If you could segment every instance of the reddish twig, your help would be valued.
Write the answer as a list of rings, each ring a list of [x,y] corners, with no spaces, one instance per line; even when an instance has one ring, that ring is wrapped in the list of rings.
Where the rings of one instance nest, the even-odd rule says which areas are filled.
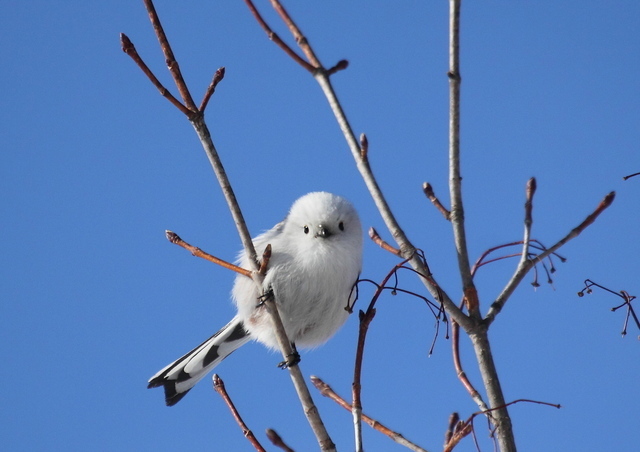
[[[460,327],[452,318],[451,323],[452,351],[453,359],[456,375],[471,397],[481,410],[486,411],[488,408],[481,395],[475,388],[464,371],[462,365],[460,358],[459,343],[459,333]]]
[[[278,0],[270,0],[271,5],[276,11],[287,26],[292,35],[312,66],[317,70],[322,68],[322,66],[308,42],[306,38],[290,16],[286,10]]]
[[[275,430],[271,429],[267,429],[266,434],[268,438],[274,446],[278,447],[286,452],[296,452],[286,444]]]
[[[425,452],[425,450],[406,439],[403,435],[390,429],[376,420],[370,417],[365,414],[361,414],[362,420],[374,429],[384,434],[396,442],[414,451]],[[332,388],[318,377],[312,375],[311,380],[315,387],[320,391],[321,395],[329,398],[348,411],[352,411],[352,406],[335,392]]]
[[[204,112],[208,103],[216,88],[219,82],[224,78],[225,72],[225,67],[222,67],[215,71],[212,81],[208,87],[199,108],[199,112]]]
[[[369,230],[369,236],[373,242],[385,250],[397,256],[401,257],[401,251],[393,247],[383,240],[375,229],[372,226]]]
[[[296,62],[305,69],[311,73],[315,72],[316,68],[301,57],[287,44],[273,31],[262,17],[251,0],[244,0],[254,17],[266,33],[269,39],[275,43],[288,55]]]
[[[185,105],[190,111],[194,113],[198,111],[191,95],[182,75],[178,64],[176,60],[157,13],[153,4],[152,0],[143,0],[156,35],[164,55],[167,66],[172,76]]]
[[[240,427],[244,435],[258,452],[266,452],[266,451],[257,440],[251,430],[247,427],[236,408],[233,402],[226,391],[223,380],[215,373],[213,376],[213,386],[215,391],[219,393],[227,405],[237,423]]]
[[[554,253],[560,248],[568,242],[579,235],[589,226],[610,206],[615,198],[615,192],[610,192],[601,201],[592,213],[576,227],[571,230],[567,235],[532,259],[521,262],[511,278],[491,306],[484,320],[488,326],[493,322],[515,289],[520,283],[529,270],[548,256]]]
[[[155,87],[159,90],[161,95],[167,99],[183,113],[188,117],[189,117],[194,113],[186,107],[179,100],[173,96],[167,88],[166,89],[149,68],[139,55],[133,44],[127,36],[123,32],[120,34],[122,50],[133,59],[138,66],[149,79]]]
[[[199,257],[241,274],[248,277],[252,277],[252,272],[211,255],[197,247],[193,246],[186,242],[174,232],[166,230],[165,234],[168,240],[172,243],[182,247],[191,252],[193,256]]]
[[[426,196],[432,203],[436,208],[444,217],[448,221],[452,220],[450,219],[451,214],[449,210],[444,207],[444,206],[436,196],[430,183],[426,182],[423,185],[423,191]]]
[[[354,369],[354,376],[352,386],[352,403],[351,407],[354,419],[354,425],[356,440],[356,451],[362,450],[361,419],[362,406],[361,403],[361,378],[365,341],[369,326],[375,315],[375,305],[388,281],[408,260],[405,260],[395,266],[385,277],[374,294],[365,313],[361,310],[359,313],[359,330]]]

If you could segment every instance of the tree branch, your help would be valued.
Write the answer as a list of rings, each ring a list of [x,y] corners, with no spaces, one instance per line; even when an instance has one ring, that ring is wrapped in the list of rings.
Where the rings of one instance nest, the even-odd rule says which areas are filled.
[[[477,291],[472,279],[467,247],[462,196],[460,154],[460,91],[461,79],[459,65],[459,46],[460,36],[459,29],[461,0],[450,0],[449,66],[448,76],[449,80],[449,185],[451,207],[449,216],[452,226],[458,261],[458,265],[469,314],[472,318],[480,319]]]
[[[235,223],[245,251],[251,264],[251,277],[261,292],[266,269],[260,267],[252,240],[247,228],[245,220],[219,156],[213,142],[208,128],[204,120],[204,113],[196,107],[181,73],[159,19],[152,0],[144,0],[153,27],[166,59],[167,66],[186,105],[187,115],[197,134],[211,164]],[[314,405],[304,379],[297,365],[292,365],[288,368],[308,420],[323,451],[335,451],[335,446],[330,438]],[[275,332],[283,354],[285,358],[292,355],[292,348],[281,321],[275,300],[269,298],[264,301],[275,328]],[[217,72],[203,99],[202,108],[204,109],[216,85],[221,79],[223,73]],[[131,49],[135,50],[132,45],[127,45],[127,40],[123,40],[123,50],[131,55]],[[157,87],[160,82],[154,83],[155,75],[151,80]],[[138,65],[144,70],[145,66]]]
[[[165,233],[167,239],[172,243],[182,247],[190,251],[193,256],[199,257],[214,263],[250,278],[252,277],[252,272],[223,260],[209,254],[197,247],[193,246],[186,242],[177,234],[168,230]]]
[[[176,60],[159,18],[152,0],[143,0],[156,35],[164,55],[166,64],[172,76],[185,105],[190,111],[194,112],[198,111],[180,70],[178,62]]]
[[[243,420],[226,390],[223,380],[215,373],[213,376],[213,386],[216,392],[218,392],[226,403],[237,423],[240,427],[244,435],[258,452],[265,452],[266,451],[255,437],[252,431],[247,426]]]
[[[413,451],[418,452],[427,452],[426,450],[408,440],[401,434],[392,430],[374,419],[362,413],[362,420],[374,429],[384,434],[399,444],[404,446]],[[351,411],[352,407],[346,400],[341,397],[327,384],[317,376],[312,376],[311,380],[314,385],[320,392],[324,396],[329,398],[345,409]]]
[[[491,306],[484,320],[488,326],[492,323],[497,315],[502,309],[515,289],[531,268],[548,256],[554,253],[561,247],[581,233],[596,220],[599,215],[611,205],[615,197],[615,192],[609,192],[603,199],[592,213],[587,216],[587,218],[551,247],[545,250],[535,257],[521,262],[516,269],[513,275]]]

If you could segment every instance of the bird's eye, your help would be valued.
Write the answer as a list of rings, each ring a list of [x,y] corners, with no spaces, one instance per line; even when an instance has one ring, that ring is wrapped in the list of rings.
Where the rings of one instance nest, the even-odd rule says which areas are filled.
[[[305,225],[303,228],[304,233],[307,234],[308,234],[310,230],[308,226]]]
[[[344,223],[342,222],[340,222],[338,226],[341,231],[344,231]]]

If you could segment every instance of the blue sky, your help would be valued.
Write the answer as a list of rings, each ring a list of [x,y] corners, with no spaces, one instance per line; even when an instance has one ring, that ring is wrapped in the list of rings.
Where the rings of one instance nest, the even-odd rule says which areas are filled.
[[[206,378],[175,408],[164,407],[161,390],[146,390],[146,379],[223,326],[235,314],[229,296],[233,275],[165,241],[165,228],[221,258],[233,259],[241,246],[213,174],[189,123],[160,95],[119,47],[119,32],[125,32],[160,79],[174,89],[141,1],[105,2],[2,2],[0,14],[2,104],[0,130],[2,140],[0,288],[1,374],[5,387],[0,398],[2,450],[252,450]],[[470,251],[473,260],[487,248],[522,238],[524,183],[536,176],[533,236],[549,246],[582,221],[608,191],[617,191],[615,203],[584,234],[559,251],[568,259],[553,276],[554,282],[534,290],[526,279],[491,328],[492,345],[507,400],[526,398],[562,404],[562,410],[522,403],[510,409],[520,450],[630,450],[637,446],[637,420],[640,416],[640,332],[630,323],[628,337],[620,338],[624,312],[609,312],[620,300],[597,290],[584,299],[575,296],[585,278],[638,295],[640,177],[623,181],[622,176],[640,171],[640,64],[640,3],[629,1],[464,2],[462,16],[462,125],[463,185]],[[294,199],[310,191],[327,190],[346,196],[357,206],[365,227],[374,226],[389,239],[316,82],[266,38],[242,2],[157,1],[156,5],[192,93],[198,102],[217,67],[226,66],[227,74],[207,109],[208,123],[253,235],[280,221]],[[449,226],[423,196],[420,185],[427,180],[447,205],[447,2],[329,1],[287,5],[326,67],[347,58],[351,66],[332,79],[355,130],[369,136],[371,162],[390,203],[411,240],[427,254],[432,271],[454,300],[461,292]],[[408,296],[382,298],[368,337],[363,380],[363,410],[429,450],[440,449],[448,415],[457,410],[464,419],[477,409],[454,375],[449,344],[440,333],[433,356],[426,356],[434,334],[434,321],[421,302]],[[314,450],[316,445],[293,393],[288,375],[275,367],[280,358],[250,343],[216,369],[247,422],[265,446],[264,429],[275,428],[295,450]],[[355,316],[326,346],[303,354],[302,373],[318,375],[346,397],[350,393],[357,328]],[[353,449],[350,414],[312,391],[339,450]],[[511,259],[481,270],[476,277],[485,310],[510,276],[516,262]],[[366,240],[363,277],[380,281],[397,260]],[[365,428],[366,451],[406,450]],[[463,363],[473,382],[480,384],[469,342],[463,339]],[[279,35],[292,42],[264,1],[258,5]],[[476,423],[481,450],[492,450],[483,421]],[[423,291],[408,271],[399,281],[405,289]],[[373,292],[363,286],[361,309]],[[475,450],[470,438],[455,450]]]

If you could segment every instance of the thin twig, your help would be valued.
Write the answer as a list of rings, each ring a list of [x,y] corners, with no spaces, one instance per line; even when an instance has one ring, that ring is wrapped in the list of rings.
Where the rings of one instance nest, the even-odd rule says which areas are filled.
[[[244,435],[258,452],[267,452],[261,445],[252,432],[247,426],[243,420],[226,390],[223,380],[215,373],[213,376],[213,386],[216,392],[218,392],[221,396],[230,410],[234,418],[241,429]]]
[[[592,213],[588,215],[584,221],[574,228],[565,236],[552,246],[548,248],[532,259],[529,259],[518,266],[513,275],[491,306],[484,320],[487,326],[492,323],[497,315],[502,309],[510,296],[529,270],[548,256],[554,253],[565,244],[579,235],[589,226],[611,205],[615,197],[615,192],[611,192],[605,196]]]
[[[329,77],[321,72],[315,72],[314,77],[319,84],[325,95],[349,147],[358,169],[387,228],[398,245],[404,259],[408,259],[411,266],[415,269],[423,283],[434,299],[442,303],[447,311],[465,330],[473,328],[475,323],[470,320],[467,315],[463,314],[451,299],[442,289],[436,281],[423,260],[416,253],[416,249],[405,234],[394,215],[372,171],[367,155],[363,155],[359,144],[337,96],[331,84]]]
[[[451,221],[451,214],[448,209],[446,209],[439,199],[436,196],[430,183],[426,182],[423,185],[423,191],[426,196],[432,203],[436,208],[444,217],[447,221]]]
[[[122,50],[133,59],[133,60],[159,91],[161,95],[167,99],[184,114],[189,118],[193,113],[186,107],[165,88],[142,59],[138,53],[130,39],[124,34],[124,33],[120,33]]]
[[[396,442],[416,452],[427,452],[427,451],[408,440],[401,434],[392,430],[379,422],[363,413],[362,416],[362,420],[374,429],[384,434]],[[352,407],[346,400],[341,397],[327,384],[317,376],[312,376],[311,380],[314,385],[320,392],[324,396],[329,398],[345,409],[351,411]]]
[[[252,0],[245,0],[245,2],[249,8],[252,14],[266,33],[269,39],[275,43],[288,55],[296,62],[305,69],[310,72],[313,73],[316,69],[301,57],[289,46],[273,31],[262,17],[253,3]]]
[[[211,255],[199,248],[191,245],[183,240],[182,238],[172,231],[167,230],[165,233],[167,239],[172,243],[182,247],[191,252],[194,256],[202,258],[250,278],[252,277],[252,272]]]
[[[322,65],[305,37],[295,23],[286,10],[278,0],[270,0],[273,7],[287,26],[292,35],[312,66],[317,70],[321,69]]]
[[[401,257],[401,251],[398,249],[393,247],[383,240],[375,229],[372,226],[369,230],[369,236],[373,242],[385,250],[397,256]]]
[[[181,73],[178,62],[176,60],[159,18],[152,0],[143,0],[156,35],[165,57],[165,61],[186,107],[194,113],[198,111],[192,97]]]
[[[198,110],[202,113],[204,113],[205,109],[219,82],[224,78],[225,72],[225,67],[221,67],[215,72],[211,82],[206,91],[202,101]]]
[[[471,397],[481,410],[488,410],[488,407],[484,401],[480,393],[478,392],[470,381],[463,369],[460,358],[459,343],[459,325],[452,319],[451,324],[452,350],[453,359],[456,375]]]
[[[274,446],[278,447],[286,452],[296,452],[287,445],[276,431],[272,429],[267,429],[266,434],[268,438]]]
[[[374,294],[367,308],[366,312],[361,310],[359,313],[359,330],[355,361],[354,370],[354,376],[352,386],[352,403],[351,408],[353,416],[355,441],[355,451],[360,452],[363,450],[362,440],[361,419],[362,410],[361,397],[361,383],[362,365],[364,354],[364,349],[368,328],[376,313],[375,305],[390,278],[395,275],[396,271],[404,265],[407,261],[405,260],[400,263],[395,265],[393,269],[386,275]]]
[[[322,451],[329,452],[335,452],[336,448],[326,429],[322,420],[319,415],[317,408],[312,398],[307,385],[300,369],[296,362],[290,362],[291,358],[298,355],[287,337],[286,332],[277,308],[274,297],[265,297],[263,303],[271,317],[278,342],[279,347],[284,359],[292,381],[295,389],[303,407],[307,419],[314,433]]]
[[[623,177],[623,180],[626,180],[632,177],[634,177],[640,175],[640,172],[636,172],[638,173],[634,173]]]

